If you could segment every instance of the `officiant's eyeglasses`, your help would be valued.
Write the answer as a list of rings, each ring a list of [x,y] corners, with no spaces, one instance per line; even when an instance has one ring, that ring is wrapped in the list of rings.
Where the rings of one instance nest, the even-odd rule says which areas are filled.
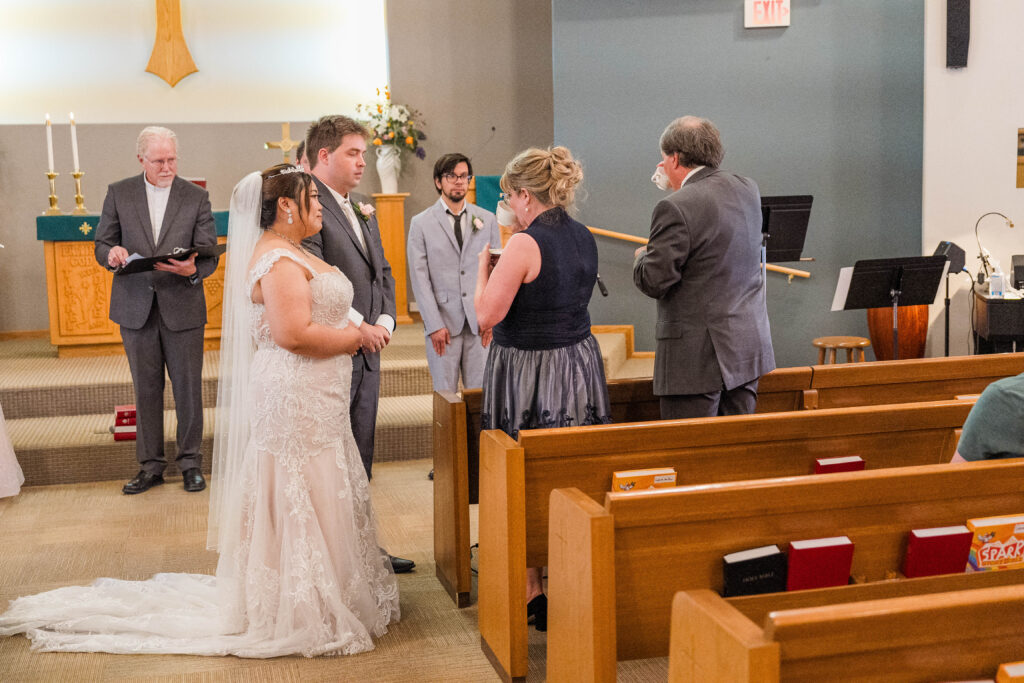
[[[451,182],[461,181],[464,182],[468,182],[473,176],[469,174],[465,174],[457,175],[453,173],[446,173],[442,174],[442,178]]]
[[[170,166],[176,165],[177,161],[178,161],[177,157],[171,157],[163,159],[151,159],[144,157],[147,162],[157,167],[161,167],[165,165]]]

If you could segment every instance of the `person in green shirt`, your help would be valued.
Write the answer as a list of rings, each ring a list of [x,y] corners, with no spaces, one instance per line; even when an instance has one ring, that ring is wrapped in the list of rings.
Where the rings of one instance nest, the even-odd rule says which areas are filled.
[[[1024,457],[1024,373],[993,382],[982,393],[966,419],[956,453],[951,462],[959,462],[1020,457]]]

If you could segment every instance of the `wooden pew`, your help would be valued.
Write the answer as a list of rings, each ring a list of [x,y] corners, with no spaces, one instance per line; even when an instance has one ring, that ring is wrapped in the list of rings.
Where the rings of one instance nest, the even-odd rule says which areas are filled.
[[[977,394],[992,380],[1024,372],[1024,353],[915,360],[904,360],[778,369],[761,378],[757,407],[758,413],[820,408],[950,399],[961,394]],[[434,548],[436,575],[459,607],[470,603],[469,505],[477,503],[481,391],[467,390],[461,395],[441,393],[434,395]],[[651,378],[609,381],[613,421],[621,423],[659,419],[659,402],[653,391]]]
[[[569,672],[588,671],[587,680],[614,681],[616,660],[664,656],[669,652],[670,602],[677,591],[694,589],[722,589],[721,557],[729,552],[761,545],[844,534],[856,544],[851,575],[867,582],[881,581],[900,564],[908,530],[915,528],[952,525],[977,516],[1019,513],[1024,507],[1024,459],[974,463],[929,465],[806,477],[766,479],[632,493],[607,493],[603,507],[577,489],[555,490],[551,496],[549,584],[548,676],[557,681]],[[869,585],[829,589],[835,591],[890,590]]]
[[[820,408],[829,408],[948,399],[959,395],[978,394],[993,381],[1024,372],[1024,352],[941,358],[915,359],[848,364],[819,365],[812,368],[813,373],[808,401]]]
[[[499,430],[481,433],[479,534],[480,538],[478,593],[480,629],[483,645],[512,677],[522,676],[526,665],[525,568],[547,565],[548,505],[552,489],[576,487],[593,500],[604,500],[614,470],[674,466],[681,484],[696,484],[809,474],[817,457],[861,453],[871,469],[948,462],[956,450],[957,434],[973,403],[969,401],[937,402],[795,412],[526,431],[515,441]]]
[[[470,562],[469,505],[478,503],[478,477],[481,389],[470,389],[460,395],[447,392],[435,392],[433,406],[434,506],[434,552],[436,576],[459,608],[470,604],[471,575]],[[660,400],[652,392],[652,378],[612,380],[608,384],[613,422],[618,424],[660,419]],[[811,368],[781,368],[762,378],[758,401],[758,412],[793,411],[801,407],[811,382]]]
[[[850,680],[881,681],[957,680],[993,676],[1001,663],[1024,656],[1024,640],[1019,636],[1024,625],[1024,569],[976,574],[963,574],[752,597],[738,604],[709,590],[681,591],[673,599],[669,662],[670,683],[775,683],[781,680],[792,681]]]

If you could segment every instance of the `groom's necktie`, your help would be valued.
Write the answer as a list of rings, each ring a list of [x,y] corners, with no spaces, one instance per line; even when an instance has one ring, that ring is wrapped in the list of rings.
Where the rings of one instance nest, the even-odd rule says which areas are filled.
[[[463,213],[454,214],[449,210],[445,211],[454,218],[454,232],[460,251],[462,250],[463,244],[463,236],[461,226],[461,220]]]

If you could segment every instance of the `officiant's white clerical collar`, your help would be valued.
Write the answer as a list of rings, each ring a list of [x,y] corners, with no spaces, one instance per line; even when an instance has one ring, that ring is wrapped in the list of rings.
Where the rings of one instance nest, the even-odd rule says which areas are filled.
[[[692,178],[701,170],[707,166],[701,165],[700,166],[694,167],[691,171],[684,179],[680,185],[680,189]]]

